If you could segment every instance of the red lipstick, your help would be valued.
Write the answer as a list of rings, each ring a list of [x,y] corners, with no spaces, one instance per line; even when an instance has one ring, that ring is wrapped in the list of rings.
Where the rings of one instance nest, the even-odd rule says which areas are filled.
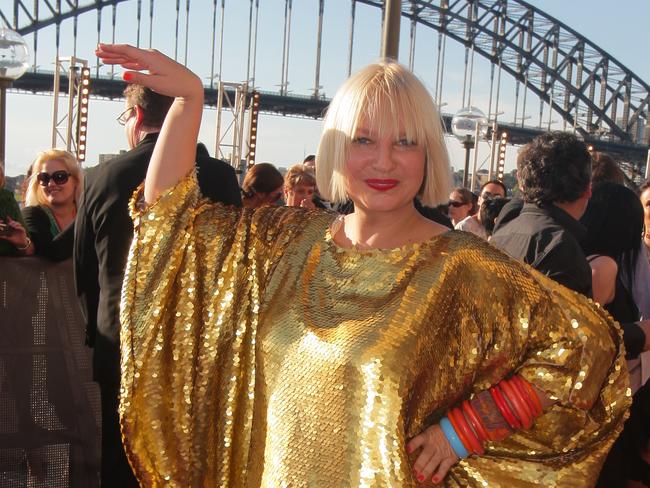
[[[365,181],[368,186],[375,190],[382,191],[387,191],[393,189],[399,182],[399,180],[391,179],[366,179]]]

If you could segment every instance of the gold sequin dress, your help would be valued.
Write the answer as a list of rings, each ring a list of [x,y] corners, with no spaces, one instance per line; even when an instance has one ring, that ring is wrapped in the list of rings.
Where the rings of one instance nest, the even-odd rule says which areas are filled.
[[[451,407],[515,371],[559,401],[528,431],[520,431],[502,443],[489,444],[485,456],[468,458],[453,467],[444,482],[446,487],[591,486],[606,452],[622,426],[630,400],[619,329],[593,304],[507,257],[473,235],[452,231],[425,242],[393,250],[358,251],[337,247],[328,231],[334,215],[302,209],[268,207],[255,211],[228,208],[200,200],[194,174],[189,176],[145,211],[132,208],[136,230],[122,296],[122,428],[128,456],[143,486],[213,487],[418,487],[404,442],[440,418]]]

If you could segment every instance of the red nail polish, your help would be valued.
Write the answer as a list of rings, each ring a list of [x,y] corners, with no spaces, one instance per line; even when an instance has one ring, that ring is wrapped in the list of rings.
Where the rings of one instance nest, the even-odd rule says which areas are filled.
[[[419,482],[423,482],[425,478],[423,474],[419,474],[417,477],[417,478]]]
[[[437,476],[433,476],[435,477],[432,477],[432,482],[436,484],[440,481],[438,477]]]
[[[125,72],[124,74],[123,72],[123,78],[125,81],[129,81],[133,79],[133,73],[129,72]]]
[[[412,447],[408,446],[406,448],[407,453],[410,454],[411,454],[413,450]]]

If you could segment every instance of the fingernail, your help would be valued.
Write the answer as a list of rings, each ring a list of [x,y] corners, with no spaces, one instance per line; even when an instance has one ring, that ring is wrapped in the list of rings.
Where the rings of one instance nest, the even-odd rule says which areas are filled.
[[[417,477],[417,479],[419,482],[423,482],[425,478],[423,474],[419,474]]]
[[[433,476],[432,478],[432,482],[437,484],[439,482],[439,478],[437,476]]]
[[[123,78],[125,81],[129,81],[133,79],[133,73],[129,72],[125,72],[124,74],[123,72]]]
[[[408,446],[406,448],[408,454],[411,454],[413,451],[412,447]]]

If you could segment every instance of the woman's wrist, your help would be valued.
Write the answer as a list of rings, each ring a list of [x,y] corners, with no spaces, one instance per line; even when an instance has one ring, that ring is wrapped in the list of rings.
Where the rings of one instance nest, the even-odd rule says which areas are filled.
[[[459,441],[467,454],[484,454],[484,444],[489,441],[499,441],[508,437],[517,430],[530,428],[537,417],[542,413],[541,404],[535,389],[522,378],[517,376],[503,381],[488,390],[480,392],[473,398],[450,410],[447,415],[440,424],[447,438],[455,452],[460,456],[457,444]],[[528,398],[531,394],[535,397]]]

